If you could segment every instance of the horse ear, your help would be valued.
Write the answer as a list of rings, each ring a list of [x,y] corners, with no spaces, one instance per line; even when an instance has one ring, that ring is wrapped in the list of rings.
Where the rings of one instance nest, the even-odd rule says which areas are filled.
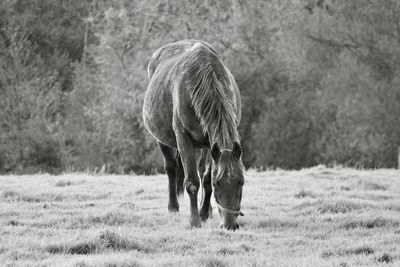
[[[214,161],[218,161],[219,158],[221,153],[219,147],[217,143],[214,143],[211,150],[211,156]]]
[[[241,157],[242,151],[241,147],[239,143],[235,141],[233,144],[232,155],[237,159],[239,159]]]

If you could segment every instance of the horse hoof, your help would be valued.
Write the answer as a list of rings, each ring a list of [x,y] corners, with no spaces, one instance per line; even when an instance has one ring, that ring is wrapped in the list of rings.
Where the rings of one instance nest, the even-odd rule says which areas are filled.
[[[202,224],[201,226],[201,222],[200,224],[193,224],[195,225],[191,224],[191,226],[190,224],[191,228],[201,228]]]
[[[201,226],[201,222],[200,217],[196,217],[198,218],[190,218],[190,223],[191,227],[196,228],[200,228]]]
[[[173,207],[169,207],[168,210],[170,213],[178,213],[179,212],[179,208]]]
[[[202,222],[204,222],[208,220],[209,216],[209,214],[207,213],[202,214],[201,212],[200,217]]]
[[[177,203],[170,203],[169,205],[168,203],[168,208],[169,212],[174,213],[179,212],[179,204]]]

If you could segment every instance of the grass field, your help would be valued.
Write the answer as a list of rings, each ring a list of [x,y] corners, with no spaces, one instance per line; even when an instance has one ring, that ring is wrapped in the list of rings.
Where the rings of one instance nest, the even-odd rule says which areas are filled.
[[[165,175],[149,176],[106,176],[83,174],[16,176],[0,176],[0,266],[316,266],[400,266],[400,170],[357,170],[342,168],[329,169],[321,166],[299,171],[285,171],[247,172],[243,195],[242,210],[246,215],[239,218],[240,229],[234,232],[219,229],[219,217],[215,208],[212,217],[201,229],[190,229],[188,221],[189,209],[187,194],[181,201],[180,214],[169,214],[167,210],[167,179]]]

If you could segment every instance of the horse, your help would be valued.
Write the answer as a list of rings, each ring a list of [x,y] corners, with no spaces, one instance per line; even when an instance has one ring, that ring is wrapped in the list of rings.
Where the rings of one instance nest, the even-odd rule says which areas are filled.
[[[192,227],[198,227],[210,217],[212,212],[210,198],[213,190],[216,204],[219,211],[221,227],[231,230],[238,230],[237,216],[243,216],[241,210],[242,190],[244,182],[242,158],[242,151],[239,134],[237,128],[241,118],[241,102],[239,89],[230,71],[223,63],[220,56],[211,45],[203,41],[193,40],[182,40],[162,46],[154,53],[149,62],[148,67],[149,84],[143,101],[143,119],[145,127],[156,140],[164,158],[164,167],[168,177],[169,187],[169,195],[168,208],[169,212],[179,212],[178,196],[182,195],[185,187],[190,200],[190,217],[189,222]],[[199,213],[197,197],[200,186],[200,178],[203,189],[203,194]],[[198,168],[198,153],[200,149],[201,155]]]

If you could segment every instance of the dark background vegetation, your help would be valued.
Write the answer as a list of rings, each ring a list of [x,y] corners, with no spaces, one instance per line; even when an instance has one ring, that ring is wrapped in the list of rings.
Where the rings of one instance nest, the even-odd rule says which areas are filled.
[[[400,138],[400,6],[397,0],[269,0],[199,0],[123,0],[119,1],[33,0],[1,0],[0,5],[0,172],[32,173],[40,170],[52,172],[92,169],[118,173],[136,172],[140,173],[161,170],[162,159],[155,142],[143,126],[141,114],[142,101],[148,82],[146,66],[154,50],[167,43],[188,38],[205,40],[214,46],[233,73],[241,90],[243,105],[243,118],[240,126],[245,166],[261,168],[269,167],[298,168],[321,164],[342,164],[361,167],[394,167]]]

